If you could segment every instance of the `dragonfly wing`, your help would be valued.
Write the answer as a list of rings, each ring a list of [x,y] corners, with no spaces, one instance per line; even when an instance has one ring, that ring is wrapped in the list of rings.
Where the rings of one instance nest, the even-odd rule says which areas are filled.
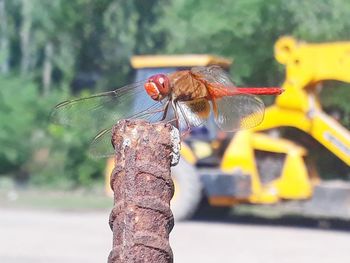
[[[51,122],[66,126],[81,127],[101,126],[105,126],[106,122],[111,125],[122,118],[127,118],[132,115],[143,110],[148,106],[153,105],[154,101],[149,97],[144,88],[144,81],[125,86],[116,90],[102,93],[91,96],[72,100],[68,100],[56,105],[51,114]]]
[[[110,140],[110,128],[121,119],[140,118],[144,118],[151,122],[155,122],[159,120],[163,114],[164,105],[160,102],[156,102],[149,97],[144,88],[144,81],[142,81],[108,92],[98,94],[88,97],[65,101],[57,105],[53,110],[51,114],[51,121],[54,123],[75,128],[83,129],[93,140],[90,147],[90,154],[96,157],[103,157],[113,154],[113,149]]]
[[[241,129],[253,128],[261,123],[263,119],[264,115],[264,103],[257,97],[251,95],[245,94],[238,94],[240,95],[223,97],[212,101],[215,119],[216,124],[224,131],[235,131]]]
[[[178,102],[179,109],[180,125],[182,127],[197,127],[203,125],[208,118],[210,114],[210,105],[207,99],[201,98],[202,99],[198,99],[190,101],[184,101]]]
[[[220,67],[213,65],[215,66],[203,67],[193,67],[191,70],[192,73],[199,78],[203,79],[212,84],[218,84],[218,86],[223,86],[233,88],[235,87],[232,80],[231,79],[227,72]]]
[[[217,66],[211,66],[209,67],[195,67],[191,69],[191,72],[198,78],[205,80],[208,84],[209,93],[212,94],[212,103],[215,119],[215,121],[220,128],[225,131],[233,131],[255,127],[262,122],[264,115],[264,104],[259,98],[251,95],[238,92],[229,75],[221,68]]]
[[[110,129],[104,129],[99,133],[97,134],[91,143],[89,149],[89,153],[90,157],[97,158],[104,158],[109,157],[114,155],[114,149],[113,149],[111,141],[112,137],[112,130]]]
[[[99,132],[95,137],[91,143],[89,149],[89,156],[96,158],[103,158],[115,155],[114,154],[114,150],[111,143],[112,135],[112,130],[110,127],[109,129],[105,129]],[[152,105],[144,110],[133,115],[129,116],[129,119],[134,119],[141,118],[146,120],[150,122],[157,122],[162,118],[164,109],[164,105],[157,103],[153,103]]]

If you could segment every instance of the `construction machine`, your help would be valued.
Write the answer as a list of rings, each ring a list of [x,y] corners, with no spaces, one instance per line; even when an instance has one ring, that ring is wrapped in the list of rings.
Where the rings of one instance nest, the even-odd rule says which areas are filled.
[[[254,129],[239,131],[233,134],[222,132],[209,123],[206,127],[196,128],[182,144],[181,155],[183,160],[171,170],[175,184],[175,194],[171,205],[175,218],[180,220],[192,217],[202,198],[206,199],[212,207],[231,207],[237,204],[276,204],[284,200],[298,202],[300,209],[309,214],[350,218],[350,206],[346,200],[350,200],[350,185],[346,182],[322,181],[313,167],[306,161],[313,152],[294,140],[282,137],[284,127],[293,127],[312,137],[349,166],[350,162],[350,132],[335,119],[324,111],[319,96],[322,83],[327,80],[350,82],[350,42],[344,42],[313,44],[298,41],[291,37],[282,37],[275,44],[275,59],[286,67],[286,78],[282,86],[286,92],[278,96],[273,104],[266,108],[264,121]],[[131,61],[133,66],[137,71],[137,79],[144,79],[155,73],[171,71],[196,66],[203,66],[218,64],[228,70],[231,60],[203,55],[193,55],[191,56],[144,56],[134,57]],[[106,170],[107,181],[114,163],[110,160]]]
[[[275,43],[275,59],[286,67],[286,78],[282,86],[286,90],[283,94],[277,97],[274,104],[266,108],[264,121],[254,129],[237,132],[225,149],[220,165],[220,171],[230,176],[236,176],[241,173],[245,179],[249,178],[250,183],[245,183],[247,194],[242,196],[218,194],[208,199],[211,204],[228,206],[238,203],[263,204],[274,204],[286,200],[307,200],[294,207],[296,212],[302,212],[309,215],[350,218],[350,206],[347,202],[350,198],[350,184],[344,181],[322,181],[313,167],[307,163],[307,156],[313,154],[312,149],[307,149],[294,141],[279,136],[283,127],[293,127],[309,135],[349,166],[350,162],[350,132],[335,119],[324,111],[319,96],[323,81],[336,80],[350,83],[350,77],[348,73],[350,69],[350,43],[346,42],[315,44],[300,42],[290,37],[283,37]]]
[[[343,42],[312,44],[298,41],[291,37],[282,37],[275,44],[275,59],[286,67],[286,78],[282,86],[286,90],[283,94],[277,97],[275,103],[266,109],[264,121],[254,129],[238,132],[227,148],[221,162],[221,170],[228,174],[238,169],[251,178],[251,193],[248,197],[247,202],[260,204],[275,203],[281,200],[311,200],[302,204],[303,208],[307,207],[306,214],[314,214],[327,216],[350,217],[350,206],[347,201],[350,197],[350,186],[347,182],[321,181],[315,173],[315,169],[310,169],[305,161],[307,155],[312,154],[312,149],[308,150],[292,141],[262,133],[262,131],[275,131],[284,127],[293,127],[309,135],[349,166],[350,162],[350,133],[338,121],[323,110],[319,96],[323,81],[334,80],[345,82],[350,82],[350,42]],[[278,172],[273,172],[271,166],[263,171],[261,162],[265,156],[279,156],[281,164]],[[260,159],[256,154],[260,152]],[[237,200],[233,197],[233,203]]]

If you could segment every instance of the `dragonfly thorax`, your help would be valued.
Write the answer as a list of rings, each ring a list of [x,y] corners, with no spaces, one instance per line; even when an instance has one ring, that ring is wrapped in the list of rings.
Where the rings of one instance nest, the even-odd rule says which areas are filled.
[[[147,93],[150,97],[154,100],[160,101],[161,100],[169,95],[171,91],[171,87],[169,79],[166,75],[162,74],[157,74],[148,78],[148,79],[144,86]]]

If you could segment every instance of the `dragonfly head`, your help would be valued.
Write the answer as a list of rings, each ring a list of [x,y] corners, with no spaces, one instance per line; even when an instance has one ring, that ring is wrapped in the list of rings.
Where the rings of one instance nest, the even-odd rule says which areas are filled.
[[[154,100],[160,101],[161,100],[165,97],[169,95],[171,91],[170,83],[169,79],[166,75],[162,74],[157,74],[148,78],[147,82],[145,84],[145,89],[148,95]]]

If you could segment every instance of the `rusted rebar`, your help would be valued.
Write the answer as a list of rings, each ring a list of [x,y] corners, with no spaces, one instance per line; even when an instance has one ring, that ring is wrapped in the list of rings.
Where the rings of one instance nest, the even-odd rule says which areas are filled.
[[[121,262],[125,263],[138,262],[149,262],[166,263],[173,262],[173,255],[169,243],[169,234],[174,224],[173,216],[170,207],[170,201],[174,192],[174,186],[171,178],[170,166],[178,162],[179,140],[178,131],[169,124],[159,123],[153,124],[140,120],[122,120],[113,128],[112,143],[115,149],[115,166],[111,178],[111,186],[114,192],[114,207],[110,216],[110,226],[113,232],[113,247],[108,259],[108,263]]]

